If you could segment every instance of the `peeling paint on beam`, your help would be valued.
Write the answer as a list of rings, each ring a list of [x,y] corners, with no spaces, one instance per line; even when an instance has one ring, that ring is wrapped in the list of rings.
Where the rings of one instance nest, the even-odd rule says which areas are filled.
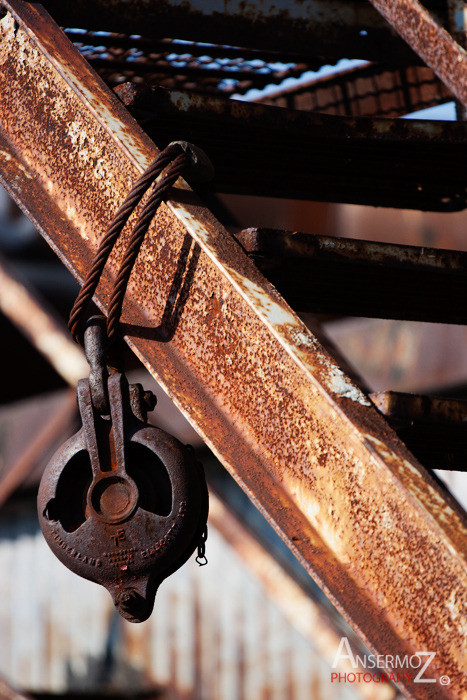
[[[465,521],[459,507],[446,495],[416,461],[350,378],[345,377],[346,391],[336,391],[332,380],[341,370],[263,276],[183,181],[178,182],[168,206],[162,205],[149,231],[130,282],[123,318],[128,343],[166,390],[366,643],[375,653],[406,654],[435,649],[437,655],[430,668],[435,677],[450,675],[451,685],[405,686],[406,695],[416,698],[454,698],[465,682],[460,607],[466,604]],[[0,149],[10,157],[0,159],[2,180],[77,278],[82,281],[106,224],[135,180],[158,150],[37,4],[1,0],[0,5],[12,12],[1,19],[0,80]],[[118,245],[97,293],[97,303],[105,310],[123,251],[124,239]],[[347,397],[349,385],[359,400]]]

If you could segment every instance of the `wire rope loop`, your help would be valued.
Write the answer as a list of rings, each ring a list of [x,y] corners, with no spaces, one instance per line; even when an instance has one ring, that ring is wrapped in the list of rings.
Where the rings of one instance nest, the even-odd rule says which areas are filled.
[[[157,181],[139,217],[131,235],[112,293],[108,311],[107,332],[109,344],[115,343],[126,290],[132,270],[145,235],[158,208],[165,199],[176,180],[183,174],[194,181],[204,182],[212,178],[214,173],[212,165],[204,151],[186,141],[171,142],[157,157],[135,183],[114,216],[102,239],[92,264],[70,313],[69,328],[74,339],[83,345],[81,329],[87,308],[92,299],[110,254],[126,223],[144,195],[166,168],[163,178]]]

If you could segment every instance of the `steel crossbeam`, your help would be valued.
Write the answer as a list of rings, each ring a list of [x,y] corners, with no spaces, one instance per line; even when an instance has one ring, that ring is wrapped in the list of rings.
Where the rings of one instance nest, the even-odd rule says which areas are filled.
[[[435,683],[402,683],[406,696],[420,698],[457,698],[464,682],[462,621],[467,586],[465,521],[459,507],[415,460],[365,396],[320,344],[316,334],[303,324],[191,190],[181,179],[156,216],[133,272],[123,318],[127,342],[171,396],[373,652],[389,656],[436,652],[428,673]],[[136,178],[154,158],[157,148],[80,56],[40,6],[16,0],[0,0],[0,170],[4,184],[75,275],[82,281],[106,224]],[[96,295],[104,311],[126,242],[122,237]],[[441,676],[449,676],[449,686],[439,683]]]

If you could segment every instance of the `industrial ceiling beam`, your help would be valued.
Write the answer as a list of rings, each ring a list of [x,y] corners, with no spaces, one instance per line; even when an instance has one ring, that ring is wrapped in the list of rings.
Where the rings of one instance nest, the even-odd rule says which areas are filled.
[[[467,310],[464,302],[467,292],[467,252],[403,245],[260,228],[250,228],[237,233],[236,237],[258,267],[280,292],[296,311],[318,314],[410,320],[467,325]]]
[[[351,118],[281,109],[262,104],[245,103],[216,96],[202,96],[194,92],[173,90],[156,87],[151,90],[138,89],[127,83],[115,89],[148,135],[164,145],[184,134],[184,138],[194,141],[208,152],[216,170],[216,177],[211,186],[217,192],[270,196],[308,200],[359,203],[368,205],[446,211],[463,210],[467,205],[465,163],[467,159],[467,124],[437,121],[372,118]]]
[[[156,38],[169,37],[245,47],[252,47],[304,55],[317,60],[317,65],[322,65],[324,56],[330,62],[343,58],[357,58],[398,63],[417,60],[416,56],[368,3],[361,0],[308,0],[305,4],[299,0],[264,0],[260,3],[239,3],[220,0],[188,0],[182,3],[175,0],[95,0],[91,3],[87,0],[45,0],[44,5],[56,21],[64,26],[138,34]],[[428,0],[429,3],[440,4],[435,0]]]
[[[311,574],[374,652],[391,655],[435,651],[429,672],[436,683],[420,684],[401,682],[408,697],[441,699],[458,697],[465,682],[461,624],[467,586],[465,520],[458,506],[414,459],[367,398],[321,346],[315,334],[301,322],[233,240],[181,179],[167,204],[159,209],[133,272],[122,320],[128,343],[164,387]],[[74,274],[82,281],[107,223],[133,183],[153,159],[158,150],[39,6],[16,0],[0,0],[0,169],[5,185]],[[121,240],[98,290],[96,301],[105,311],[125,240]],[[442,685],[439,678],[449,675],[450,685]]]

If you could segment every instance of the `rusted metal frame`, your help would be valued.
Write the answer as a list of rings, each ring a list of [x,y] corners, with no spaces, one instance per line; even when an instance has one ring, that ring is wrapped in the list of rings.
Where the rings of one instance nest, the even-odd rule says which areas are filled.
[[[328,62],[351,57],[396,63],[417,60],[416,56],[368,3],[363,0],[350,1],[346,0],[311,0],[305,4],[297,0],[277,0],[242,6],[217,0],[202,0],[180,3],[175,0],[94,0],[91,4],[86,0],[45,0],[44,5],[61,26],[134,33],[157,38],[166,37],[272,50],[284,53],[301,53],[315,59],[322,66],[324,56]]]
[[[165,145],[182,134],[208,151],[216,169],[216,177],[212,185],[214,191],[316,200],[346,202],[396,207],[448,211],[463,209],[466,205],[467,128],[465,124],[393,119],[348,118],[322,114],[299,112],[258,104],[249,104],[218,97],[208,97],[185,91],[173,91],[162,88],[128,94],[123,85],[117,91],[148,134]]]
[[[321,657],[332,666],[340,641],[337,629],[317,602],[311,599],[284,569],[244,526],[218,494],[210,492],[210,522],[235,551],[254,576],[259,580],[290,624],[306,638]],[[43,355],[74,389],[79,378],[84,377],[89,371],[83,352],[72,340],[67,330],[41,298],[33,292],[1,255],[0,257],[0,308],[31,341],[39,352],[44,352],[44,337],[59,338],[60,342],[53,342],[53,352],[47,351]],[[76,408],[75,391],[70,391],[36,437],[28,444],[14,465],[0,481],[0,508],[24,481],[36,465],[38,456],[46,447],[63,440],[68,433]],[[356,685],[362,698],[380,698],[386,700],[394,697],[395,692],[392,686],[363,682]],[[338,672],[346,673],[355,671],[349,661],[339,660]],[[0,695],[3,689],[3,682],[0,678]],[[357,671],[365,672],[360,665]],[[361,651],[354,649],[354,655]]]
[[[451,101],[453,96],[431,69],[425,66],[406,66],[395,69],[379,64],[371,64],[351,69],[286,88],[280,88],[254,100],[254,102],[301,110],[308,110],[337,115],[381,117],[397,117]],[[338,98],[333,95],[337,92]]]
[[[464,301],[467,294],[467,253],[423,247],[408,246],[266,229],[250,228],[235,235],[237,239],[261,270],[295,310],[314,313],[463,324],[467,323],[467,312]]]
[[[461,471],[467,471],[467,401],[448,399],[394,392],[379,392],[370,395],[373,402],[406,444],[422,463],[434,469]]]
[[[417,0],[369,0],[373,4],[411,47],[438,76],[463,105],[467,105],[467,53],[440,24],[429,11]]]
[[[406,449],[360,389],[340,369],[221,226],[181,180],[167,206],[162,205],[150,229],[131,280],[123,318],[127,342],[164,387],[289,546],[372,650],[391,655],[437,650],[430,669],[434,678],[449,674],[451,684],[404,685],[408,697],[455,698],[464,682],[460,620],[466,590],[465,519],[454,500],[445,494]],[[1,6],[13,13],[0,20],[1,168],[4,183],[76,276],[82,281],[106,223],[134,181],[154,157],[156,148],[99,80],[39,6],[17,1],[2,0]],[[125,241],[120,240],[97,295],[97,302],[105,310]]]

